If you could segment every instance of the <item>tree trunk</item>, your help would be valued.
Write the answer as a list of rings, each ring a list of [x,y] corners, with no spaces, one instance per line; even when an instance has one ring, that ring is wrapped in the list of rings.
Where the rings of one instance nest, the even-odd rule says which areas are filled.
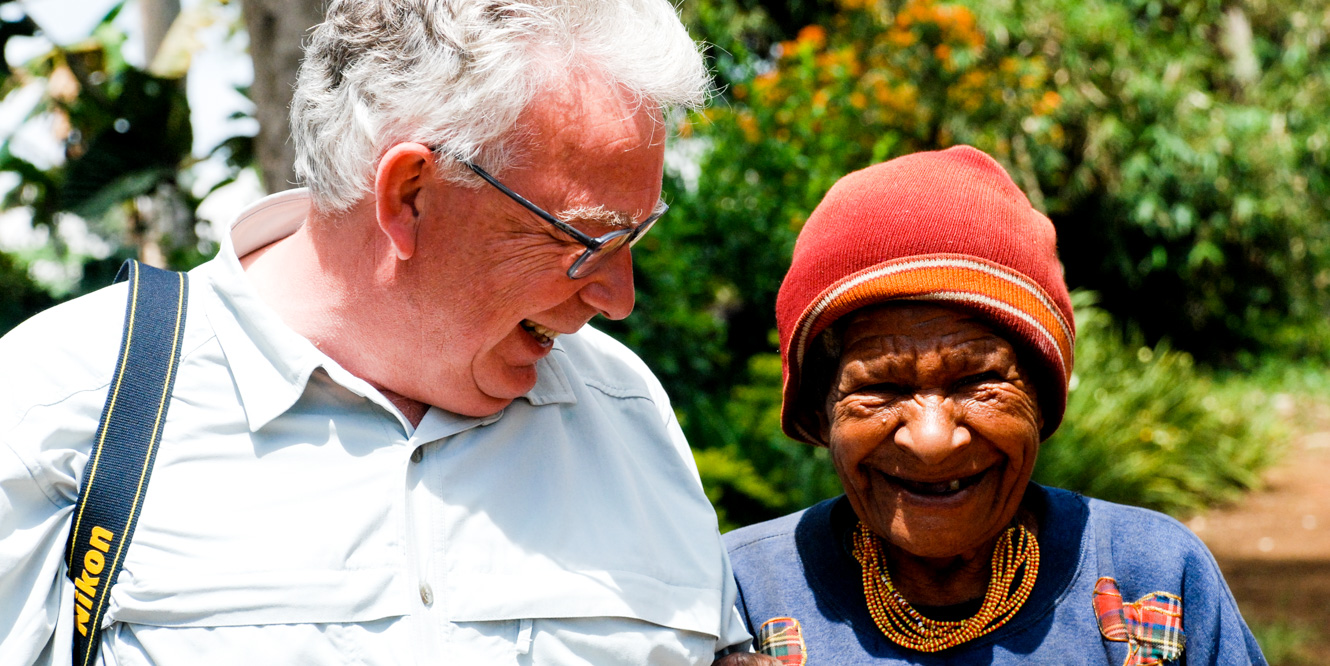
[[[169,217],[172,210],[166,199],[169,193],[163,191],[163,186],[159,184],[153,194],[137,197],[128,203],[129,216],[128,243],[138,248],[138,260],[148,265],[161,268],[167,267],[166,255],[161,245],[163,230],[170,230],[176,220]],[[180,0],[143,0],[140,6],[144,37],[144,56],[145,68],[152,72],[154,62],[169,30],[180,13]],[[188,231],[192,237],[192,228]]]
[[[159,50],[169,29],[180,12],[180,0],[143,0],[140,5],[144,34],[145,68],[151,65]]]
[[[294,151],[290,138],[289,109],[298,68],[302,55],[302,44],[309,29],[323,20],[324,0],[243,0],[242,9],[249,34],[254,73],[250,96],[256,107],[255,116],[261,126],[254,146],[265,189],[270,193],[287,189],[295,185]]]

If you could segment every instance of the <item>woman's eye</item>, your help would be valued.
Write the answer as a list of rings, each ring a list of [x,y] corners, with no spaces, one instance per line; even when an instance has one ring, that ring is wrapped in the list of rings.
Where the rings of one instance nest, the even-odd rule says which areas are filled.
[[[994,370],[981,373],[977,373],[963,378],[956,383],[956,388],[970,388],[990,383],[1001,383],[1006,381],[1004,377]]]
[[[908,388],[902,385],[893,383],[878,383],[864,386],[856,390],[856,393],[882,395],[900,395],[908,392]]]

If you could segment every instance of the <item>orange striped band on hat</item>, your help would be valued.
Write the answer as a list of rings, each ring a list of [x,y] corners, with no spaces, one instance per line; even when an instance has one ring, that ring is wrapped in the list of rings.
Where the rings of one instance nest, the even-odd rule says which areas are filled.
[[[791,370],[801,369],[809,342],[837,320],[858,309],[887,301],[902,300],[949,302],[988,314],[987,319],[1019,334],[1020,339],[1032,344],[1044,359],[1057,362],[1053,369],[1064,383],[1069,379],[1072,368],[1074,332],[1051,297],[1036,283],[1024,275],[1005,266],[969,255],[931,254],[886,261],[843,278],[829,287],[804,310],[793,331],[790,345]],[[793,417],[799,378],[791,371],[784,391],[786,398],[783,419],[810,442],[818,440]]]

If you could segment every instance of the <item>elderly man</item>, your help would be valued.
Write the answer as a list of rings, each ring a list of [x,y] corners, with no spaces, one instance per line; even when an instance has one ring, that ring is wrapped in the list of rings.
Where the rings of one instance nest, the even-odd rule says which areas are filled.
[[[703,102],[708,75],[667,0],[602,1],[340,0],[312,34],[292,108],[297,169],[309,188],[272,195],[238,216],[215,259],[192,271],[174,391],[135,535],[117,579],[103,582],[103,555],[81,560],[71,582],[63,553],[122,339],[127,293],[121,284],[41,314],[0,340],[0,663],[70,664],[72,638],[97,635],[84,594],[113,583],[97,643],[105,663],[323,664],[705,664],[749,640],[733,608],[736,591],[715,522],[682,434],[659,383],[629,350],[584,325],[597,315],[625,318],[634,304],[630,247],[660,216],[666,108]]]

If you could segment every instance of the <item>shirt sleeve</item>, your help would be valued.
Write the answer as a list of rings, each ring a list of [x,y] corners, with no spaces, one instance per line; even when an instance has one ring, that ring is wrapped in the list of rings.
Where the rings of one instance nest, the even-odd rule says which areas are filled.
[[[717,528],[714,536],[722,561],[722,607],[716,656],[722,656],[731,652],[749,651],[752,641],[745,624],[735,605],[738,598],[738,588],[733,575],[732,567]],[[694,482],[701,488],[700,476],[692,452],[671,405],[668,395],[659,381],[639,359],[632,357],[638,369],[647,382],[652,399],[657,408],[671,443],[690,471]]]
[[[718,528],[715,537],[722,562],[722,601],[721,624],[717,647],[717,657],[732,652],[750,652],[753,637],[748,633],[745,623],[736,606],[739,592],[728,555],[721,540]],[[662,415],[674,446],[678,449],[699,485],[701,484],[700,476],[689,445],[664,391],[657,382],[653,381],[657,404],[662,406]]]
[[[28,664],[47,663],[60,609],[61,578],[64,571],[62,556],[70,507],[58,507],[42,490],[32,472],[7,444],[0,448],[0,654],[6,655],[5,663]]]
[[[1188,573],[1183,583],[1184,593],[1183,625],[1188,639],[1183,653],[1187,664],[1195,665],[1204,664],[1230,666],[1256,665],[1263,666],[1267,663],[1256,640],[1241,615],[1236,602],[1212,555],[1202,546],[1201,551],[1192,554]]]
[[[0,382],[0,655],[4,664],[69,663],[72,594],[63,560],[69,525],[83,467],[99,417],[121,332],[113,328],[88,334],[90,323],[124,308],[122,290],[86,297],[38,315],[0,339],[0,368],[4,368],[4,380]]]
[[[740,612],[739,603],[740,590],[734,577],[728,555],[722,550],[724,578],[726,582],[722,591],[722,611],[720,636],[717,645],[717,657],[734,652],[751,652],[752,638],[748,631],[744,617]]]

